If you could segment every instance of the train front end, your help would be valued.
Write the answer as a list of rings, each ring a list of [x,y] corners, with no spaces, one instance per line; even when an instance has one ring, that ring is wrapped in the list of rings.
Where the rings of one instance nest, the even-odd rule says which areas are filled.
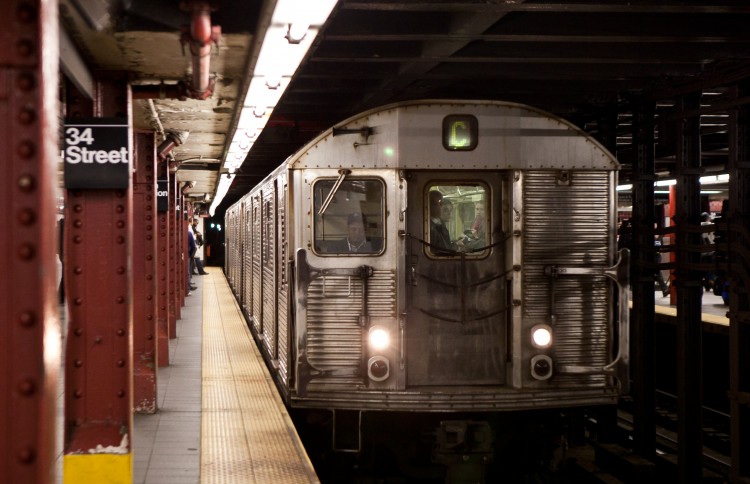
[[[565,121],[522,105],[501,102],[423,101],[390,106],[352,118],[317,139],[289,163],[290,242],[294,245],[290,342],[292,368],[285,381],[287,397],[293,407],[365,411],[424,412],[480,412],[513,411],[615,403],[628,386],[628,308],[627,253],[617,254],[615,241],[617,161],[594,140]]]

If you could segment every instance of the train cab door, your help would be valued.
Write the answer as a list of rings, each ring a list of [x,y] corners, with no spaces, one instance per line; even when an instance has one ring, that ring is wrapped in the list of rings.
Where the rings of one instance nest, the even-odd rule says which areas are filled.
[[[409,172],[408,177],[408,206],[406,224],[406,261],[407,315],[405,319],[407,386],[502,385],[506,381],[505,360],[508,317],[504,259],[504,237],[502,227],[502,173],[495,173],[420,172]]]

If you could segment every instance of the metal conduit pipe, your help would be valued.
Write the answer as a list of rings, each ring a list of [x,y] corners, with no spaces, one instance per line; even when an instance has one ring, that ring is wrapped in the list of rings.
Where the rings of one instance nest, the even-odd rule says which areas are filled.
[[[192,76],[190,85],[183,81],[173,84],[159,84],[133,85],[133,99],[178,99],[183,100],[190,98],[202,100],[210,97],[213,93],[215,81],[210,78],[210,66],[211,44],[218,43],[221,37],[221,26],[211,26],[210,14],[212,7],[210,2],[201,0],[188,0],[181,3],[182,10],[191,12],[191,21],[189,25],[183,26],[180,41],[184,48],[185,44],[189,45],[192,58]]]
[[[221,26],[212,26],[210,18],[211,5],[206,1],[196,0],[183,2],[182,9],[191,12],[191,21],[188,32],[184,27],[180,42],[189,44],[192,57],[192,83],[188,90],[191,97],[197,99],[207,99],[213,92],[214,80],[210,78],[210,64],[211,44],[219,41],[221,34]]]

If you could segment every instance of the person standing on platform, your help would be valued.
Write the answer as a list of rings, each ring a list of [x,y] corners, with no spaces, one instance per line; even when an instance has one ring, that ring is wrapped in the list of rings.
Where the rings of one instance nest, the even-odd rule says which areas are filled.
[[[191,295],[191,290],[197,289],[197,286],[192,284],[192,275],[194,268],[194,258],[197,251],[197,247],[194,236],[192,226],[188,224],[188,284],[187,295]]]
[[[197,251],[196,249],[196,254],[193,259],[194,265],[191,271],[191,275],[207,275],[208,273],[204,270],[201,258],[197,255]],[[195,242],[198,250],[200,249],[204,243],[204,240],[201,233],[197,229],[197,221],[193,221],[192,227],[194,232]]]
[[[667,284],[664,279],[661,269],[657,266],[655,270],[655,277],[658,284],[662,292],[663,297],[667,297],[669,294],[669,289]],[[660,249],[663,244],[662,236],[658,234],[655,234],[654,237],[655,252],[654,253],[654,261],[657,265],[662,263],[662,255]],[[658,228],[656,223],[653,228]]]

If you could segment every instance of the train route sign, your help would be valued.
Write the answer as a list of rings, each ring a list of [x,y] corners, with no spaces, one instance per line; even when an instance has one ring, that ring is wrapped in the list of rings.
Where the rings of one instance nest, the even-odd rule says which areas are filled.
[[[64,184],[66,189],[127,189],[129,185],[129,175],[131,155],[130,150],[128,121],[124,118],[77,118],[66,120],[63,135]]]

